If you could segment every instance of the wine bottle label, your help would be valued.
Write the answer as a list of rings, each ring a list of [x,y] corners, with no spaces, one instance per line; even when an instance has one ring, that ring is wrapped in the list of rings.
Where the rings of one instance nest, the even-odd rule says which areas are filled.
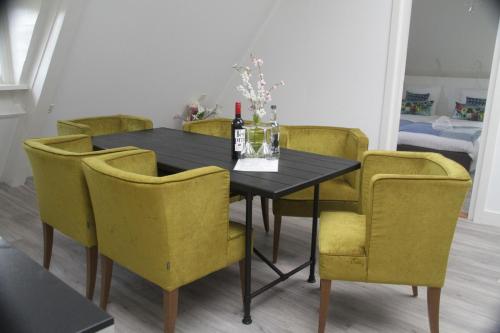
[[[244,146],[245,142],[245,130],[243,129],[236,129],[235,132],[235,147],[234,147],[236,152],[239,152],[243,151]]]

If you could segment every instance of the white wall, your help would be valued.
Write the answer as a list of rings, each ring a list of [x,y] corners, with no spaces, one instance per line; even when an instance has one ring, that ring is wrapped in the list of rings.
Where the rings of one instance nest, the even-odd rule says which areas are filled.
[[[499,23],[490,81],[491,81],[486,108],[486,115],[482,137],[485,143],[481,145],[479,156],[475,182],[479,185],[474,187],[472,210],[474,222],[489,224],[500,226],[500,25]]]
[[[208,2],[192,0],[160,1],[110,0],[106,1],[89,0],[82,14],[79,29],[77,33],[53,102],[55,110],[48,116],[43,135],[54,135],[56,120],[104,114],[124,113],[141,115],[152,118],[156,126],[177,126],[173,115],[182,111],[185,105],[203,93],[207,93],[212,101],[226,81],[232,70],[231,66],[238,60],[262,22],[266,19],[273,2],[264,0],[252,1],[252,6],[243,0],[221,0]]]
[[[500,226],[500,133],[497,133],[496,137],[496,141],[494,144],[496,148],[494,153],[491,159],[493,161],[492,166],[492,171],[491,175],[489,179],[489,184],[487,192],[487,197],[485,206],[486,210],[496,214],[498,218],[497,224]],[[496,123],[497,130],[500,128],[500,123]]]
[[[378,142],[388,47],[392,0],[374,1],[367,0],[343,1],[316,0],[314,1],[283,1],[277,9],[260,35],[250,49],[264,59],[264,70],[268,84],[283,79],[287,84],[274,93],[273,102],[278,105],[280,122],[284,124],[304,124],[359,127],[369,136],[371,147],[376,147]],[[242,99],[235,90],[239,78],[234,74],[219,98],[219,103],[230,107],[236,99]],[[241,61],[248,61],[248,52],[241,55]],[[232,109],[226,108],[227,115],[231,115]]]
[[[430,76],[487,78],[489,77],[500,12],[500,2],[496,0],[416,0],[413,4],[407,60],[407,75],[413,75]],[[475,3],[474,10],[471,14],[467,13],[467,3]]]
[[[209,2],[190,0],[161,1],[109,0],[61,0],[46,52],[38,63],[44,74],[33,78],[29,97],[24,100],[28,111],[14,137],[12,147],[19,147],[25,137],[55,135],[56,120],[104,114],[122,113],[137,114],[152,118],[156,126],[174,127],[180,125],[172,117],[183,110],[186,104],[203,93],[208,93],[210,103],[218,101],[225,107],[225,114],[231,115],[235,99],[241,99],[234,90],[236,83],[232,64],[247,59],[251,50],[263,57],[268,81],[284,79],[288,85],[276,93],[274,102],[279,105],[281,122],[291,124],[321,124],[338,126],[359,127],[368,134],[373,148],[378,144],[384,91],[392,0],[371,1],[367,0],[342,1],[312,0],[307,2],[298,0],[254,0],[251,5],[245,0],[220,0]],[[20,148],[11,151],[1,179],[11,184],[20,184],[29,171],[24,153]],[[67,20],[68,14],[75,23],[74,30]],[[51,103],[53,112],[48,113]]]
[[[378,1],[376,5],[368,0],[333,2],[325,0],[305,1],[253,1],[250,7],[246,1],[220,0],[210,4],[192,0],[180,2],[96,1],[88,2],[54,101],[55,107],[45,126],[44,135],[55,134],[55,121],[59,119],[115,113],[130,113],[151,117],[157,126],[176,126],[173,115],[183,110],[185,104],[204,92],[224,106],[226,115],[232,115],[234,99],[242,99],[233,91],[236,83],[231,66],[245,58],[253,51],[263,57],[268,81],[284,79],[288,85],[275,94],[275,102],[279,105],[281,122],[293,124],[305,123],[360,127],[369,135],[372,142],[377,142],[385,76],[391,0]]]
[[[19,106],[15,104],[16,95],[21,94],[23,92],[15,91],[0,91],[0,175],[1,175],[6,164],[9,152],[18,123],[18,119],[24,113]]]

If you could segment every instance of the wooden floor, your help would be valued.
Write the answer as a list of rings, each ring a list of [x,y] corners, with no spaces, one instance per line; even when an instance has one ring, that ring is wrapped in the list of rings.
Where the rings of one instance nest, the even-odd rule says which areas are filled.
[[[317,312],[319,301],[319,283],[309,284],[305,282],[307,275],[304,271],[253,300],[253,325],[247,326],[241,325],[242,309],[238,270],[235,265],[182,288],[180,292],[180,306],[176,332],[315,332],[317,328]],[[450,259],[446,284],[442,297],[441,310],[441,332],[458,333],[487,332],[500,333],[500,229],[460,221],[457,231]],[[403,286],[394,286],[341,282],[333,282],[330,309],[327,325],[327,332],[428,332],[425,293],[421,287],[419,298],[410,298],[411,288]],[[116,332],[162,332],[162,293],[159,288],[120,267],[115,267],[108,311],[116,319]],[[28,181],[26,186],[13,189],[0,183],[0,235],[16,247],[40,263],[42,250],[41,229],[32,182]],[[84,249],[60,234],[56,234],[51,270],[56,276],[83,294],[85,282]],[[310,230],[310,219],[285,218],[282,229],[282,239],[280,265],[284,268],[295,266],[307,259]],[[271,254],[272,235],[264,233],[258,206],[254,206],[256,246],[265,253]],[[258,260],[254,259],[253,286],[259,286],[275,278],[274,273]],[[238,203],[233,205],[231,215],[235,221],[244,222],[244,204]],[[99,296],[99,282],[95,292]],[[94,302],[99,302],[96,295]]]

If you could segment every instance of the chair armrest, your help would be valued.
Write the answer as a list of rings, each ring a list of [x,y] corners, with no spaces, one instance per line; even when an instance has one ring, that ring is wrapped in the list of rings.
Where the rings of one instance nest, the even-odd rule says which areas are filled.
[[[91,137],[87,135],[68,135],[66,136],[62,136],[37,139],[29,139],[24,142],[24,145],[34,149],[38,149],[55,154],[65,156],[79,157],[81,158],[95,156],[112,153],[138,149],[137,147],[129,146],[115,148],[95,151],[91,150],[93,149]]]
[[[287,148],[288,140],[288,135],[287,126],[280,125],[279,128],[280,134],[279,140],[279,144],[280,148]]]
[[[127,115],[119,115],[122,121],[123,129],[127,131],[134,131],[139,130],[152,129],[153,127],[153,123],[150,119],[143,117]]]
[[[128,173],[137,174],[145,176],[150,176],[156,179],[157,173],[157,167],[156,156],[153,151],[140,149],[135,149],[135,151],[119,151],[113,154],[107,155],[102,159],[106,161],[106,163],[114,168],[116,172],[123,171]],[[147,182],[152,180],[149,179],[144,181]]]
[[[66,121],[61,120],[57,121],[57,127],[58,135],[64,135],[81,134],[92,135],[91,130],[89,126],[82,124],[70,121]]]
[[[66,153],[70,152],[75,154],[91,152],[93,149],[91,137],[87,135],[81,134],[76,134],[74,135],[68,135],[35,139],[29,139],[25,141],[26,145],[36,148],[37,146],[44,145],[44,150],[53,149],[58,151],[62,150]]]
[[[350,129],[347,136],[346,141],[344,156],[349,159],[360,161],[362,161],[363,155],[368,149],[368,138],[361,130],[357,129]],[[345,175],[344,177],[351,187],[356,188],[359,192],[360,184],[360,171],[358,170]]]

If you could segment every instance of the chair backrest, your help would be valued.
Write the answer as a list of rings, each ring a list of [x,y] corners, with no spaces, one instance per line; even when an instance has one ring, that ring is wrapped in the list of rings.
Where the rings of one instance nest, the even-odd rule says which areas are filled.
[[[156,177],[156,158],[153,152],[145,150],[138,150],[83,160],[83,166],[89,187],[96,220],[98,241],[100,252],[136,273],[168,290],[172,290],[204,276],[225,266],[227,261],[227,253],[229,210],[229,174],[226,170],[216,167],[205,167],[163,177]]]
[[[119,151],[133,148],[129,147],[97,152],[93,152],[91,138],[85,135],[71,135],[49,138],[25,140],[24,148],[29,158],[32,168],[36,192],[42,221],[50,225],[86,246],[92,246],[96,244],[95,227],[87,188],[81,165],[82,158],[114,151]]]
[[[471,185],[470,176],[464,168],[455,162],[435,153],[391,152],[367,152],[364,157],[362,169],[362,210],[367,217],[366,240],[366,250],[368,257],[368,266],[367,279],[372,282],[419,285],[441,287],[444,282],[449,253],[456,225],[465,196]]]
[[[336,156],[361,161],[363,154],[368,148],[368,138],[360,129],[320,126],[281,126],[281,141],[282,147],[297,150],[329,156]],[[352,187],[359,189],[359,171],[355,171],[343,176]]]
[[[188,122],[183,125],[183,130],[189,132],[220,137],[228,139],[231,138],[231,126],[232,120],[225,118],[217,118],[211,119],[203,120]]]
[[[63,119],[57,122],[58,135],[83,134],[94,136],[110,134],[124,132],[148,129],[152,128],[152,121],[146,118],[126,115],[113,115],[109,116],[105,116],[84,118],[63,121]]]

